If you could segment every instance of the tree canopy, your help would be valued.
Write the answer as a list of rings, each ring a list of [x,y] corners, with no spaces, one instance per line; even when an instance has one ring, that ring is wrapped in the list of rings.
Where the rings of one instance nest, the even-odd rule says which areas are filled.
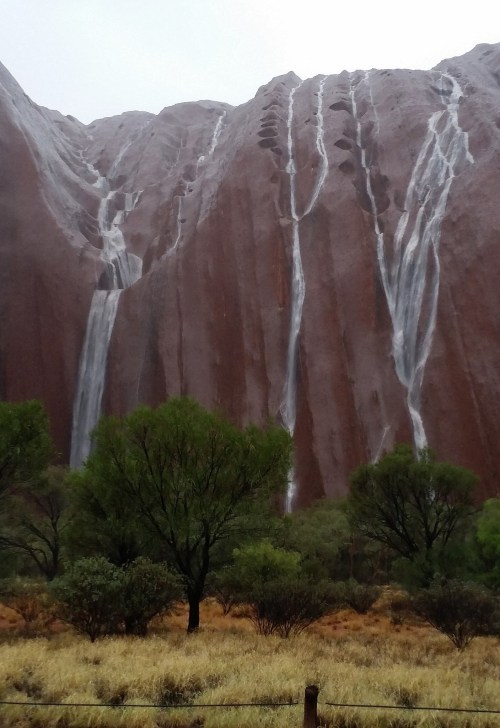
[[[0,402],[0,498],[4,496],[9,486],[16,482],[25,482],[42,471],[46,468],[53,452],[53,447],[49,433],[49,427],[47,415],[41,403],[34,400],[18,403]]]
[[[46,470],[28,483],[23,483],[11,487],[3,512],[0,516],[1,531],[0,536],[0,547],[9,549],[28,558],[41,574],[50,581],[56,576],[61,561],[61,539],[68,521],[65,477],[67,472],[63,467],[49,466]]]
[[[483,570],[482,579],[487,585],[495,589],[500,589],[500,497],[497,496],[485,502],[477,520],[477,526],[476,539]]]
[[[48,417],[41,403],[36,400],[18,403],[0,402],[0,548],[27,555],[45,575],[54,576],[59,556],[59,549],[57,532],[58,521],[62,506],[59,487],[46,470],[53,454],[53,446],[49,433]]]
[[[119,502],[135,514],[158,545],[160,556],[168,561],[181,577],[189,604],[189,632],[198,628],[199,608],[214,555],[222,542],[243,534],[255,525],[255,517],[269,507],[274,495],[284,493],[291,456],[291,437],[281,428],[272,426],[262,429],[252,425],[242,430],[232,425],[219,414],[207,411],[190,398],[173,398],[157,408],[140,407],[126,417],[103,417],[93,436],[94,448],[80,476],[88,494],[108,492],[108,508]]]
[[[436,562],[444,553],[448,545],[473,512],[473,491],[477,476],[467,469],[444,462],[437,462],[432,452],[426,448],[416,456],[408,445],[398,445],[392,452],[383,456],[377,463],[362,465],[351,474],[351,489],[349,497],[350,516],[355,527],[366,536],[388,546],[401,556],[414,563],[418,562],[423,581],[427,582],[432,577]]]

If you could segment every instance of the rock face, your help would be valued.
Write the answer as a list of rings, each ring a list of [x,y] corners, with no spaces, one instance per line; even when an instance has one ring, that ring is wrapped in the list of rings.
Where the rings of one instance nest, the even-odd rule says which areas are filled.
[[[88,434],[102,412],[126,413],[140,403],[155,405],[173,395],[189,395],[243,424],[276,418],[294,434],[297,458],[289,489],[288,508],[347,492],[349,472],[362,461],[373,460],[400,440],[431,446],[440,457],[474,469],[481,476],[480,497],[498,493],[500,462],[500,205],[500,45],[480,45],[463,57],[446,60],[432,71],[359,71],[301,81],[293,73],[274,79],[240,107],[205,101],[166,108],[157,116],[135,111],[87,125],[34,105],[4,68],[0,67],[0,398],[11,400],[39,398],[47,404],[58,448],[76,466],[88,455]]]

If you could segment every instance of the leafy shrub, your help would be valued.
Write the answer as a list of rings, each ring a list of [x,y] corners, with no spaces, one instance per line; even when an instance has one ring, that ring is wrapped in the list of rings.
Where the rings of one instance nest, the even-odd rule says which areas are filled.
[[[224,616],[227,616],[240,601],[237,595],[239,591],[239,584],[238,580],[235,576],[234,569],[227,567],[213,575],[208,587],[208,591],[215,599],[222,609]]]
[[[169,571],[165,564],[156,564],[145,558],[138,558],[125,571],[123,601],[125,630],[127,634],[145,635],[150,621],[157,615],[166,614],[181,595],[179,579]]]
[[[500,590],[500,497],[498,497],[485,501],[477,521],[476,545],[480,562],[481,580],[489,587],[495,590]]]
[[[124,611],[123,604],[125,581],[124,572],[103,557],[87,557],[79,560],[69,567],[63,576],[56,578],[51,585],[51,590],[59,605],[59,615],[78,631],[89,636],[92,643],[99,637],[117,632]]]
[[[138,558],[126,568],[117,567],[103,557],[88,557],[76,561],[63,576],[54,581],[52,591],[59,604],[61,617],[71,624],[79,631],[89,636],[92,642],[101,636],[124,631],[128,634],[146,635],[148,625],[152,618],[168,611],[180,595],[179,581],[164,564],[156,564],[145,558]]]
[[[276,634],[281,637],[286,638],[298,634],[311,624],[340,605],[335,600],[329,581],[313,583],[305,579],[288,579],[284,578],[270,581],[255,587],[252,591],[247,594],[247,605],[243,613],[253,623],[260,634],[267,635]]]
[[[497,633],[500,619],[498,599],[493,596],[491,592],[477,584],[451,580],[446,582],[433,582],[429,588],[418,591],[411,599],[411,604],[415,612],[423,618],[436,629],[446,635],[459,650],[463,650],[476,635]]]
[[[353,578],[346,582],[340,582],[337,586],[339,601],[340,601],[360,614],[365,614],[373,605],[380,595],[381,590],[378,586],[360,584]]]
[[[332,609],[334,595],[329,581],[312,582],[302,570],[300,559],[300,554],[274,547],[267,540],[234,551],[234,566],[225,571],[225,586],[237,602],[246,604],[241,613],[254,624],[258,632],[264,635],[276,634],[285,637],[297,634]]]

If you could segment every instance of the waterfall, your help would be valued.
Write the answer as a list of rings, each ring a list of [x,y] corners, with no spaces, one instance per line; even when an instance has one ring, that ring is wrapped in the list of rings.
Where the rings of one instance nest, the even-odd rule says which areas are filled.
[[[142,260],[137,256],[127,252],[126,245],[120,226],[124,221],[127,214],[133,210],[139,199],[139,193],[122,193],[115,191],[109,191],[101,201],[98,213],[98,224],[103,243],[102,258],[107,264],[112,278],[110,289],[122,289],[127,288],[140,278],[142,273]],[[112,204],[118,195],[124,195],[123,210],[118,210],[112,218],[110,212]]]
[[[127,288],[137,281],[142,275],[142,260],[137,256],[127,252],[125,240],[120,227],[129,212],[133,210],[139,201],[140,193],[125,193],[118,191],[110,191],[108,180],[99,174],[91,164],[86,167],[98,176],[93,186],[103,193],[98,212],[97,221],[102,243],[101,259],[106,265],[106,290],[96,290],[93,295],[90,308],[84,342],[80,358],[76,394],[73,407],[72,432],[70,462],[72,468],[79,468],[89,455],[91,446],[90,436],[98,421],[101,413],[101,405],[106,376],[107,354],[118,307],[121,290]],[[121,151],[111,169],[114,173],[130,142]],[[121,207],[113,215],[112,210],[121,201]]]
[[[215,126],[211,142],[211,145],[208,154],[209,158],[213,154],[217,145],[219,138],[223,128],[223,123],[225,119],[227,111],[225,109],[219,117]]]
[[[371,203],[377,244],[377,256],[380,273],[392,323],[392,351],[397,377],[407,391],[406,401],[412,425],[414,445],[417,451],[428,445],[420,409],[421,388],[425,367],[431,348],[436,321],[440,276],[439,245],[441,228],[451,184],[456,173],[466,163],[474,162],[468,146],[468,135],[460,127],[458,120],[458,106],[463,93],[457,81],[450,74],[444,73],[440,75],[441,95],[446,108],[433,113],[428,120],[426,134],[412,172],[406,193],[404,211],[399,220],[389,256],[378,221],[378,213],[372,188],[371,175],[361,137],[361,125],[357,115],[354,87],[351,81],[351,97],[353,112],[357,125],[357,144],[361,153],[361,163],[365,173],[367,193]],[[370,100],[373,105],[373,97],[370,90]],[[369,84],[369,77],[365,75],[365,81]]]
[[[283,424],[292,437],[295,431],[297,398],[298,347],[305,293],[305,283],[302,264],[300,238],[300,221],[311,212],[317,201],[328,172],[328,161],[324,143],[323,98],[326,76],[319,83],[317,111],[316,146],[320,160],[319,172],[308,203],[300,215],[297,210],[296,189],[296,168],[293,150],[294,149],[292,132],[295,94],[302,85],[302,81],[291,90],[289,97],[287,124],[288,135],[287,139],[288,159],[286,169],[290,182],[290,205],[292,228],[292,272],[291,295],[291,310],[285,381],[283,402],[280,409]],[[286,512],[291,512],[296,492],[295,474],[293,467],[288,478],[288,485],[285,506]]]
[[[182,239],[182,212],[184,196],[179,194],[178,199],[178,203],[176,221],[176,237],[173,244],[171,246],[163,255],[162,258],[170,257],[175,254],[179,246]]]
[[[217,146],[220,135],[223,129],[223,125],[227,112],[225,109],[218,117],[212,136],[211,143],[207,154],[199,157],[197,161],[197,167],[208,158],[212,156]]]
[[[77,392],[74,403],[73,414],[70,464],[72,468],[77,468],[85,461],[90,452],[90,434],[96,425],[101,411],[101,403],[104,387],[108,347],[112,332],[118,306],[120,290],[107,291],[99,290],[94,292],[89,314],[85,339],[80,359]]]

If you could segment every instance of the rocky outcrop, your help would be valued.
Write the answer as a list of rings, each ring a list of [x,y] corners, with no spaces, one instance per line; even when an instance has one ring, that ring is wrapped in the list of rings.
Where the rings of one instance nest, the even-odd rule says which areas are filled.
[[[481,475],[480,496],[496,494],[500,467],[500,306],[497,279],[500,268],[500,46],[483,45],[430,71],[391,70],[358,71],[302,81],[291,72],[259,89],[254,99],[239,107],[205,101],[166,108],[158,116],[132,111],[88,125],[33,105],[3,67],[0,78],[0,397],[13,400],[38,397],[47,404],[59,450],[75,464],[88,452],[87,435],[101,411],[125,413],[140,403],[156,404],[172,395],[191,395],[208,407],[219,407],[237,424],[277,418],[295,436],[296,464],[287,500],[294,506],[347,492],[349,470],[403,440],[430,446],[442,457],[472,468]]]

